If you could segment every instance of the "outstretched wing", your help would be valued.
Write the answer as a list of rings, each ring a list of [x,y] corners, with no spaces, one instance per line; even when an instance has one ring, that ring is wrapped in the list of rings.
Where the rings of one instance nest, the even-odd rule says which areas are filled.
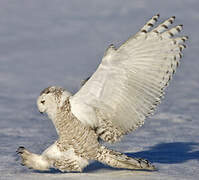
[[[94,128],[102,139],[106,141],[117,141],[121,136],[143,124],[146,117],[152,114],[159,103],[164,93],[164,90],[176,69],[182,56],[181,52],[186,47],[183,43],[188,39],[186,36],[180,37],[173,37],[182,30],[182,24],[169,29],[168,28],[174,21],[175,17],[170,18],[155,28],[150,31],[160,16],[156,15],[135,35],[131,37],[117,49],[112,45],[107,49],[101,63],[96,71],[80,90],[70,99],[72,112],[81,122]]]

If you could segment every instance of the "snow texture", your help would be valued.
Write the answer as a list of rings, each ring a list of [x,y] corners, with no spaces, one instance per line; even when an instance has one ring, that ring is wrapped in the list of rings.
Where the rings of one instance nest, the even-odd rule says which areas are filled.
[[[1,0],[0,5],[0,84],[0,115],[0,179],[40,179],[45,180],[58,179],[133,179],[137,180],[176,179],[199,179],[199,122],[198,118],[199,112],[199,63],[198,59],[199,45],[198,31],[199,27],[199,0],[158,1],[138,0],[95,0],[75,0],[71,1],[59,0],[17,0]],[[175,14],[177,24],[184,24],[184,30],[182,34],[188,35],[190,39],[180,66],[167,91],[166,96],[159,108],[157,114],[146,121],[145,125],[126,137],[121,142],[108,146],[114,149],[125,152],[129,155],[148,159],[159,169],[155,172],[114,169],[102,164],[95,162],[88,166],[83,173],[62,173],[56,170],[52,170],[48,172],[41,172],[30,170],[20,165],[15,152],[18,146],[24,146],[36,153],[40,153],[56,140],[57,136],[52,123],[45,117],[40,115],[36,106],[36,100],[41,90],[50,85],[60,85],[74,93],[78,90],[80,82],[94,72],[109,44],[113,43],[118,46],[131,35],[137,32],[148,19],[156,13],[160,13],[162,21]]]

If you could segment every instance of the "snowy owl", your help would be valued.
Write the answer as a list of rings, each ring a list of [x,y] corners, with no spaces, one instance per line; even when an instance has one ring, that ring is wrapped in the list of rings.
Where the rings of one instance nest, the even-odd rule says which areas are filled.
[[[96,160],[113,167],[129,169],[139,169],[154,170],[155,168],[150,162],[144,159],[129,157],[119,152],[109,149],[102,145],[100,140],[113,143],[120,140],[122,136],[134,130],[143,124],[146,117],[151,116],[164,95],[164,91],[177,68],[180,58],[182,58],[182,50],[186,47],[184,43],[188,38],[187,36],[175,37],[182,29],[182,24],[169,29],[168,28],[175,20],[174,16],[165,21],[161,24],[153,28],[160,15],[154,15],[140,30],[140,31],[130,38],[117,49],[111,44],[106,51],[99,66],[96,71],[84,84],[77,93],[73,95],[60,87],[52,86],[43,90],[37,100],[38,109],[42,113],[46,113],[54,124],[59,138],[40,155],[30,152],[22,146],[18,148],[17,153],[21,156],[22,164],[30,168],[38,170],[48,170],[55,167],[63,172],[77,171],[81,172],[89,163],[92,160]]]

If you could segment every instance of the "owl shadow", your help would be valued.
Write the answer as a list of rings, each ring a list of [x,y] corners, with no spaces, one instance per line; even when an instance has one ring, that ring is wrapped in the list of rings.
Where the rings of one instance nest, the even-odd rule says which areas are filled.
[[[199,150],[198,151],[194,151],[194,149],[197,145],[197,150],[199,146],[199,143],[189,142],[176,142],[172,143],[161,143],[151,147],[147,150],[145,151],[124,153],[130,157],[141,158],[149,160],[151,163],[170,164],[174,164],[183,163],[189,160],[199,160]],[[84,172],[97,171],[95,170],[103,169],[107,169],[116,170],[116,168],[113,168],[98,162],[94,162],[89,165],[89,166],[85,168]]]

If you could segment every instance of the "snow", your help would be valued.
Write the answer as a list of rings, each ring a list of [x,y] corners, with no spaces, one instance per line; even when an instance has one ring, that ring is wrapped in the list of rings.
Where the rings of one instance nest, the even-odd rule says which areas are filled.
[[[198,58],[199,38],[198,34],[199,22],[199,0],[180,1],[132,0],[102,0],[98,1],[86,0],[82,1],[78,0],[71,1],[57,0],[23,0],[17,1],[7,0],[0,2],[0,85],[0,112],[1,116],[0,123],[0,179],[70,179],[136,179],[140,180],[173,179],[199,179],[199,123],[198,119],[199,111],[199,63]],[[56,140],[57,136],[52,123],[45,117],[40,115],[36,107],[36,100],[41,90],[50,85],[59,85],[74,93],[78,90],[80,82],[95,71],[106,48],[109,44],[113,43],[117,46],[133,34],[152,16],[159,12],[163,21],[174,14],[177,18],[176,24],[184,24],[183,34],[189,35],[190,39],[180,66],[167,91],[166,95],[155,116],[147,120],[144,126],[127,136],[121,142],[107,146],[120,151],[125,152],[129,155],[148,159],[159,169],[155,172],[143,171],[134,171],[114,169],[94,161],[83,173],[62,173],[56,170],[45,172],[33,171],[21,166],[15,152],[18,146],[23,146],[36,153],[40,153]]]

